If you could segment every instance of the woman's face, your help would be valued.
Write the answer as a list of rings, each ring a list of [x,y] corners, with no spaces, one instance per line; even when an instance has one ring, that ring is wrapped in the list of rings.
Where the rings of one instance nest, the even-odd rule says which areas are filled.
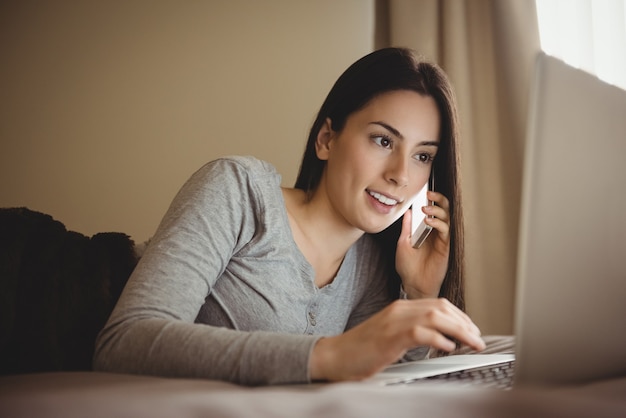
[[[371,100],[365,107],[349,116],[340,132],[332,131],[328,122],[318,135],[317,152],[319,158],[327,161],[321,184],[335,213],[342,221],[365,232],[372,233],[380,232],[398,219],[410,206],[413,199],[428,180],[433,159],[438,151],[440,122],[439,111],[433,98],[410,91],[401,90],[386,93]]]

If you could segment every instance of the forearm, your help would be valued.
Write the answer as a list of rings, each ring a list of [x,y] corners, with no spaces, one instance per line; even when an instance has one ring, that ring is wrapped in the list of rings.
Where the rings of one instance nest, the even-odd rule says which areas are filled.
[[[157,375],[168,377],[188,377],[213,379],[248,385],[269,384],[304,383],[309,381],[308,366],[310,352],[317,338],[312,336],[259,332],[245,332],[210,326],[154,318],[137,320],[128,324],[121,323],[105,328],[99,337],[94,360],[94,369],[103,371]]]

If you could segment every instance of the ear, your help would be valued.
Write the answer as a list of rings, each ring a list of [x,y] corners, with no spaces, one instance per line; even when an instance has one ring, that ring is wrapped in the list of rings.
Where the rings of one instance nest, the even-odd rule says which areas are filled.
[[[316,140],[316,151],[317,157],[321,160],[328,160],[330,152],[331,144],[335,134],[331,126],[331,120],[327,117],[323,124],[318,133]]]

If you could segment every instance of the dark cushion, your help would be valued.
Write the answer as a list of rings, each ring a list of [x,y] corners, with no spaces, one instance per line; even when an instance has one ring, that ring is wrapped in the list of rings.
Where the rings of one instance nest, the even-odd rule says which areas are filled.
[[[132,240],[125,234],[116,232],[95,234],[91,238],[66,229],[64,225],[49,215],[23,208],[0,208],[0,374],[68,370],[90,370],[96,336],[106,321],[137,261]]]

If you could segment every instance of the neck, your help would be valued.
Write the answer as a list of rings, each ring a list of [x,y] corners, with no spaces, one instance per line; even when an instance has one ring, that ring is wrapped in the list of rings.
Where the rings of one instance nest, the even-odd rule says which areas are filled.
[[[302,192],[301,197],[294,208],[293,215],[300,229],[309,240],[319,243],[325,252],[331,249],[336,249],[343,254],[363,235],[363,231],[347,224],[343,218],[339,218],[326,197],[321,193],[315,193],[308,201]]]
[[[347,224],[337,217],[330,204],[323,194],[314,194],[310,200],[303,191],[295,189],[283,189],[290,223],[295,240],[302,253],[316,271],[316,283],[320,287],[332,281],[345,255],[351,246],[363,235],[362,231]]]

